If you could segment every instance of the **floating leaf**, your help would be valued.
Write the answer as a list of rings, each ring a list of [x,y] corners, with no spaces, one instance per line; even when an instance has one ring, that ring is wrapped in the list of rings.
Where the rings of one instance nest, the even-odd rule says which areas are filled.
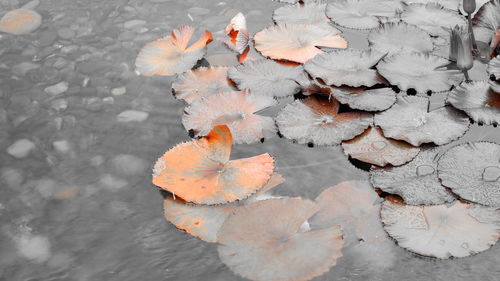
[[[294,62],[303,63],[317,55],[324,52],[318,47],[340,48],[347,48],[347,41],[339,35],[340,32],[335,28],[322,25],[298,24],[279,24],[267,28],[254,35],[255,48],[265,56],[273,59],[286,60]]]
[[[331,93],[340,103],[349,105],[350,108],[368,111],[380,111],[385,110],[391,107],[396,101],[396,93],[391,88],[387,88],[369,89],[362,87],[357,88],[347,87],[331,87]]]
[[[364,112],[354,112],[338,113],[339,105],[336,100],[315,95],[302,100],[297,100],[291,104],[287,105],[278,115],[276,120],[280,133],[285,137],[303,144],[312,143],[318,145],[337,145],[343,140],[351,139],[360,134],[373,123],[372,115]]]
[[[215,125],[227,125],[231,130],[235,143],[251,143],[259,141],[264,137],[264,131],[275,132],[276,129],[272,118],[255,114],[256,112],[275,105],[276,101],[270,97],[254,95],[250,94],[246,91],[231,91],[218,93],[205,97],[194,102],[189,106],[185,108],[185,112],[182,119],[182,122],[187,131],[193,130],[196,136],[201,136],[206,135]]]
[[[219,205],[213,206],[191,204],[186,202],[179,198],[167,197],[164,201],[164,213],[165,219],[173,224],[178,228],[183,230],[192,235],[199,238],[204,241],[213,243],[217,241],[217,235],[220,228],[230,214],[243,205],[256,200],[263,200],[260,198],[267,198],[264,193],[285,181],[281,175],[274,173],[267,183],[256,193],[247,199],[234,204]]]
[[[377,72],[373,67],[381,60],[385,53],[378,53],[380,52],[362,50],[348,49],[343,50],[337,50],[327,53],[319,55],[310,60],[304,64],[304,68],[313,78],[319,78],[328,85],[340,86],[345,85],[354,87],[367,86],[372,86],[376,84],[382,84],[386,82]]]
[[[413,159],[418,153],[420,149],[410,145],[408,143],[385,138],[380,128],[370,127],[362,134],[351,140],[342,142],[342,146],[346,154],[355,159],[368,163],[380,166],[385,166],[389,164],[396,166],[405,164]]]
[[[491,85],[486,81],[473,81],[469,83],[463,83],[451,91],[448,96],[447,101],[456,108],[462,110],[476,122],[488,125],[496,124],[500,124],[500,95],[490,88]]]
[[[180,28],[173,30],[172,33],[164,38],[156,40],[145,45],[139,53],[135,63],[137,72],[142,75],[147,76],[159,75],[168,76],[178,74],[186,71],[191,68],[205,55],[206,49],[206,45],[212,41],[212,36],[210,32],[206,30],[201,38],[194,43],[188,46],[195,30],[193,26],[184,26]]]
[[[429,91],[436,92],[448,91],[452,86],[457,84],[463,80],[463,75],[457,70],[435,70],[449,63],[449,60],[433,55],[414,52],[401,52],[390,56],[385,57],[377,66],[378,72],[393,85],[397,85],[400,89],[405,91],[412,88],[419,93],[425,93]]]
[[[224,92],[233,90],[232,83],[227,77],[227,72],[230,67],[222,66],[212,66],[208,67],[200,67],[194,70],[189,70],[186,72],[179,75],[172,85],[173,90],[176,98],[183,99],[189,104],[199,99],[200,97],[210,95],[219,92]]]
[[[446,144],[462,136],[468,129],[470,124],[469,120],[464,114],[453,108],[448,106],[442,107],[429,112],[428,110],[429,102],[429,98],[418,96],[399,96],[396,103],[389,109],[383,112],[375,114],[374,121],[376,125],[381,127],[386,137],[403,140],[415,146],[419,146],[424,143],[434,143],[438,145]]]
[[[399,1],[388,1],[382,0],[378,1],[364,0],[342,0],[333,2],[327,4],[326,15],[336,24],[343,27],[355,29],[370,29],[378,27],[383,22],[384,18],[391,18],[396,16],[396,12],[402,7]]]
[[[301,89],[301,84],[305,83],[308,79],[304,71],[302,66],[287,66],[279,64],[271,60],[263,59],[264,60],[253,61],[249,61],[242,65],[235,66],[228,71],[228,77],[236,83],[240,89],[249,89],[252,94],[274,97],[283,97],[298,93]]]
[[[403,2],[409,4],[413,4],[417,3],[418,4],[422,4],[435,3],[440,5],[447,9],[458,11],[461,4],[462,0],[403,0]]]
[[[500,235],[500,212],[494,209],[456,201],[450,206],[446,205],[426,206],[416,206],[404,205],[386,201],[382,204],[381,217],[384,227],[388,234],[396,240],[401,247],[420,255],[429,256],[444,259],[452,257],[466,257],[486,250],[496,243]]]
[[[234,273],[248,279],[257,281],[282,280],[304,281],[323,274],[336,264],[336,259],[342,256],[341,250],[343,243],[340,227],[336,226],[318,230],[300,231],[301,225],[316,212],[317,208],[313,202],[296,198],[287,199],[273,199],[261,201],[247,205],[239,209],[227,219],[220,230],[218,240],[219,244],[218,249],[219,257]]]
[[[416,205],[428,205],[441,204],[454,201],[455,199],[441,184],[437,175],[437,167],[438,149],[423,149],[413,160],[406,164],[398,167],[374,168],[370,171],[370,180],[374,187],[379,188],[387,193],[396,194],[402,197],[407,204]]]
[[[326,3],[322,3],[318,1],[319,2],[311,2],[303,4],[298,4],[280,7],[273,12],[273,19],[276,24],[328,24],[330,21],[325,13],[326,7]]]
[[[447,9],[440,5],[435,3],[420,4],[412,4],[406,5],[404,10],[401,14],[401,19],[405,22],[412,24],[426,31],[433,36],[439,36],[444,38],[448,38],[449,34],[448,30],[457,25],[462,26],[466,26],[466,20],[456,11]]]
[[[356,244],[361,240],[367,243],[371,243],[382,242],[388,238],[383,229],[379,219],[380,202],[380,198],[371,186],[369,182],[365,181],[346,181],[326,189],[315,200],[320,209],[309,221],[311,228],[315,229],[329,227],[340,224],[343,228],[346,239],[346,245]]]
[[[371,31],[368,36],[368,40],[370,47],[380,52],[390,55],[403,51],[412,51],[426,53],[431,52],[434,48],[434,44],[430,35],[425,31],[413,25],[408,24],[404,22],[399,22],[395,23],[386,23],[378,28]]]
[[[500,207],[500,145],[495,143],[483,142],[475,142],[458,145],[448,150],[438,161],[438,175],[443,185],[450,188],[454,193],[467,200],[477,203],[494,207]]]
[[[231,151],[232,137],[228,126],[221,125],[214,128],[206,137],[188,142],[179,144],[165,153],[155,164],[153,170],[153,183],[158,186],[189,202],[194,202],[200,204],[219,204],[244,199],[257,191],[267,183],[273,173],[274,165],[274,160],[268,153],[253,157],[236,160],[229,160]]]

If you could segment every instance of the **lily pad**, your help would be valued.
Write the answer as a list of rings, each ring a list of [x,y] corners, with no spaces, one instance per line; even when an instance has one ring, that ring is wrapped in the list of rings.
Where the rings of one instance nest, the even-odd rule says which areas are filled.
[[[385,137],[403,140],[415,146],[419,146],[424,143],[433,143],[439,145],[446,144],[461,137],[468,129],[470,124],[469,120],[464,114],[453,108],[448,106],[442,107],[429,112],[428,108],[430,100],[426,97],[416,96],[399,96],[396,103],[389,109],[383,112],[375,114],[374,123],[382,128]]]
[[[410,4],[405,6],[404,10],[401,14],[401,19],[405,22],[412,24],[428,32],[430,35],[448,38],[450,29],[457,25],[462,26],[466,26],[467,24],[465,19],[457,11],[444,8],[444,7],[436,3],[430,3],[424,4],[416,3],[414,4]]]
[[[403,51],[412,51],[426,53],[431,52],[434,48],[434,44],[429,33],[418,27],[404,22],[399,22],[395,23],[386,23],[378,28],[371,31],[368,36],[368,41],[371,48],[381,52],[390,55]]]
[[[445,259],[453,257],[465,257],[485,251],[495,244],[500,235],[500,212],[494,209],[472,204],[468,204],[456,201],[451,205],[421,206],[413,206],[394,203],[386,201],[382,204],[381,219],[388,234],[396,240],[400,246],[410,251],[421,255]]]
[[[336,260],[342,256],[341,249],[343,245],[342,234],[340,226],[335,226],[318,230],[300,231],[301,225],[318,210],[313,202],[296,198],[287,199],[273,199],[256,202],[240,208],[226,220],[219,232],[218,239],[219,244],[218,249],[219,257],[235,274],[254,281],[283,280],[305,281],[321,275],[327,271],[336,264]]]
[[[248,91],[232,91],[218,93],[202,98],[194,102],[189,106],[185,108],[182,123],[187,131],[192,130],[196,136],[200,136],[207,135],[214,126],[221,125],[226,125],[230,128],[235,143],[251,143],[259,141],[264,137],[264,131],[275,132],[276,128],[272,118],[255,114],[257,112],[277,104],[273,98],[269,97],[249,94]]]
[[[396,101],[396,93],[390,88],[386,88],[368,89],[364,87],[352,88],[354,87],[331,87],[331,93],[340,103],[349,105],[350,108],[368,111],[382,111],[387,109],[391,107]]]
[[[339,35],[340,31],[332,27],[328,27],[324,25],[298,24],[279,24],[267,28],[254,35],[255,47],[262,55],[270,58],[280,60],[286,60],[294,62],[303,63],[317,55],[324,53],[319,47],[338,48],[347,48],[347,41]]]
[[[230,91],[234,89],[231,81],[227,77],[228,66],[212,66],[210,67],[200,67],[194,70],[188,70],[187,72],[180,74],[172,84],[173,91],[176,98],[185,100],[189,104],[197,100],[202,97],[220,92]]]
[[[500,124],[500,94],[496,93],[491,87],[490,83],[487,81],[473,81],[469,83],[463,83],[451,91],[448,96],[447,101],[456,108],[462,110],[475,121],[487,125],[493,125]]]
[[[450,61],[441,57],[429,54],[425,54],[416,52],[400,52],[393,55],[385,57],[377,66],[378,72],[393,85],[397,85],[402,90],[414,89],[419,93],[448,91],[454,85],[460,83],[463,79],[463,75],[457,70],[436,70],[440,67],[449,63]]]
[[[343,27],[355,29],[370,29],[378,27],[383,22],[385,18],[391,18],[396,16],[396,12],[402,7],[399,1],[390,1],[382,0],[378,1],[364,0],[341,0],[332,2],[327,5],[326,14],[335,24]]]
[[[366,86],[370,87],[376,84],[382,84],[386,82],[377,72],[374,66],[384,57],[384,53],[372,51],[349,49],[337,50],[327,53],[319,55],[310,60],[304,64],[304,68],[313,78],[319,78],[328,85],[340,86],[345,85],[355,87]]]
[[[380,128],[374,127],[370,127],[362,134],[351,140],[342,142],[344,153],[355,159],[368,163],[380,166],[385,166],[389,164],[396,166],[402,165],[410,161],[419,153],[420,149],[402,141],[385,138]]]
[[[328,24],[330,21],[325,13],[326,7],[326,3],[319,2],[311,2],[302,4],[298,4],[280,7],[273,12],[273,19],[276,24]]]
[[[431,205],[447,203],[456,200],[440,182],[437,173],[437,162],[439,149],[434,149],[422,149],[414,159],[407,164],[397,167],[373,168],[370,172],[370,180],[374,187],[379,188],[387,193],[396,194],[402,197],[407,204],[414,205]]]
[[[159,187],[189,202],[200,204],[220,204],[245,199],[259,190],[269,181],[274,169],[274,159],[268,154],[262,154],[254,157],[235,160],[229,160],[231,152],[232,138],[229,128],[224,125],[214,127],[206,137],[179,144],[165,153],[154,165],[152,182]]]
[[[448,187],[455,193],[465,200],[493,207],[500,207],[500,145],[495,143],[483,142],[474,142],[458,145],[448,150],[438,161],[438,175],[443,185]]]
[[[148,76],[158,75],[165,76],[169,76],[182,73],[192,68],[206,53],[206,45],[212,41],[212,34],[206,30],[199,40],[188,46],[194,33],[195,29],[193,26],[184,26],[180,28],[173,30],[171,34],[161,39],[156,40],[145,45],[138,54],[135,64],[137,73],[141,75]]]
[[[261,200],[267,199],[266,192],[285,181],[281,175],[274,173],[267,183],[256,193],[245,200],[230,204],[208,206],[189,203],[177,197],[169,196],[164,200],[164,213],[165,219],[173,224],[178,228],[204,241],[214,243],[217,241],[217,236],[220,228],[227,218],[230,215],[238,208],[245,204]]]
[[[339,108],[339,104],[335,99],[314,95],[302,100],[297,100],[281,110],[276,119],[280,133],[285,137],[301,144],[305,144],[312,143],[318,145],[339,145],[341,141],[351,139],[360,134],[373,123],[372,115],[364,112],[352,112],[338,113]]]
[[[301,84],[305,83],[308,79],[302,66],[286,66],[275,62],[271,60],[263,59],[264,60],[253,61],[249,61],[242,65],[235,66],[228,71],[228,77],[237,84],[239,89],[249,89],[252,94],[274,97],[284,97],[298,93],[302,89]]]

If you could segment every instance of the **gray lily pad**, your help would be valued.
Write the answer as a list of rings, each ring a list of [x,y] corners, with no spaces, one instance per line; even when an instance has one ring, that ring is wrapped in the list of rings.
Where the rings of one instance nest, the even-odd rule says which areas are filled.
[[[399,204],[386,201],[382,204],[381,219],[388,234],[396,240],[400,246],[410,251],[421,255],[445,259],[453,257],[466,257],[486,250],[496,243],[500,234],[500,212],[494,209],[472,204],[463,203],[456,200],[452,205],[414,206]]]
[[[312,77],[321,79],[328,85],[340,86],[345,85],[354,87],[367,86],[369,87],[381,83],[385,83],[385,81],[377,72],[373,67],[380,61],[385,54],[381,52],[351,49],[337,50],[327,53],[319,55],[310,60],[304,64],[304,68]]]
[[[373,119],[371,114],[362,112],[352,112],[338,113],[339,103],[334,99],[330,99],[327,97],[314,95],[302,100],[297,100],[283,108],[277,116],[276,120],[280,133],[287,138],[302,144],[312,143],[318,145],[339,145],[341,141],[351,139],[360,134],[373,123]]]
[[[412,24],[426,31],[433,36],[437,36],[447,38],[449,35],[448,29],[450,29],[457,25],[462,26],[466,26],[466,20],[456,11],[444,8],[444,7],[436,3],[421,4],[417,3],[407,5],[401,15],[401,19],[405,22]]]
[[[429,33],[413,25],[402,22],[398,22],[396,23],[386,23],[378,28],[371,31],[368,36],[368,41],[370,46],[377,51],[391,55],[403,50],[408,51],[422,52],[424,53],[431,52],[434,48],[434,44]]]
[[[473,81],[469,83],[463,83],[450,92],[447,98],[447,102],[454,106],[456,108],[462,110],[475,121],[481,123],[488,125],[496,124],[500,124],[500,94],[496,93],[491,87],[490,83],[487,81]]]
[[[376,125],[381,127],[386,137],[403,140],[415,146],[418,146],[424,143],[433,143],[440,145],[446,144],[462,136],[468,130],[470,122],[468,118],[461,112],[449,106],[442,107],[429,112],[428,110],[429,100],[427,97],[415,96],[399,96],[395,105],[383,112],[375,114],[374,121]]]
[[[264,60],[253,61],[249,61],[242,65],[236,66],[228,70],[228,77],[237,84],[239,89],[249,89],[252,94],[274,97],[283,97],[298,93],[301,89],[301,85],[309,81],[302,66],[286,66],[271,60],[263,59]]]
[[[397,167],[373,168],[370,172],[370,180],[374,187],[379,188],[383,191],[401,196],[407,204],[414,205],[428,205],[441,204],[454,201],[455,199],[440,182],[437,173],[437,167],[438,149],[422,149],[413,160],[404,165]]]
[[[419,93],[425,93],[429,91],[436,92],[441,92],[450,90],[451,86],[458,84],[463,80],[463,75],[457,70],[436,70],[440,67],[449,63],[449,60],[434,55],[415,52],[402,52],[386,57],[377,65],[378,72],[392,84],[397,85],[400,89],[405,91],[412,88]]]
[[[448,150],[438,161],[438,175],[443,185],[448,187],[455,193],[461,197],[469,201],[489,206],[500,207],[500,145],[495,143],[483,142],[476,142],[458,145]]]

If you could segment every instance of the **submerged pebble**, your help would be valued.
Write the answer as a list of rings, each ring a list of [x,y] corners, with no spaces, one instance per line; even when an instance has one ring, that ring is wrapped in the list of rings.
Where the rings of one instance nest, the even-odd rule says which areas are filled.
[[[149,165],[146,161],[133,155],[127,154],[121,154],[112,158],[111,163],[115,171],[120,174],[125,175],[140,175],[146,170]]]
[[[15,238],[17,248],[21,256],[36,263],[42,263],[46,261],[50,258],[51,254],[50,246],[50,242],[48,238],[44,236],[38,235],[23,234],[19,237]]]
[[[142,122],[146,120],[148,118],[149,114],[146,112],[134,110],[126,110],[117,115],[117,120],[120,122]]]
[[[45,88],[44,91],[48,94],[52,96],[55,96],[63,93],[67,91],[69,86],[67,82],[63,81]]]
[[[16,158],[22,158],[27,157],[32,150],[36,147],[34,143],[31,141],[27,139],[22,139],[18,140],[12,144],[7,148],[7,153],[12,156]]]

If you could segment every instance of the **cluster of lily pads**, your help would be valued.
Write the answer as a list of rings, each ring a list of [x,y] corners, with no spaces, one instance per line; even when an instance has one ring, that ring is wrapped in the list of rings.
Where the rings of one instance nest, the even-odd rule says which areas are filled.
[[[164,202],[165,217],[177,227],[207,242],[217,242],[220,259],[236,274],[254,280],[308,280],[329,270],[346,249],[371,249],[383,255],[391,236],[402,247],[417,254],[439,258],[464,257],[484,251],[497,242],[500,232],[500,144],[479,142],[456,145],[443,153],[439,147],[459,139],[469,128],[471,121],[494,126],[500,123],[500,59],[498,53],[500,18],[500,0],[490,0],[477,10],[469,1],[448,1],[344,0],[327,3],[323,1],[288,1],[291,4],[276,9],[273,14],[274,25],[259,31],[252,37],[247,28],[244,14],[238,13],[224,30],[228,38],[219,39],[238,57],[239,65],[191,68],[206,54],[206,45],[214,40],[209,30],[193,41],[196,29],[188,25],[175,30],[170,35],[148,44],[141,50],[136,61],[137,72],[142,75],[178,75],[172,86],[175,97],[186,102],[182,123],[195,139],[178,145],[165,153],[154,166],[153,183],[171,194]],[[351,180],[326,189],[313,202],[307,199],[276,197],[269,194],[269,190],[283,182],[283,178],[274,172],[275,160],[268,154],[230,161],[231,144],[260,142],[275,133],[296,143],[308,145],[341,146],[349,157],[372,165],[369,182]],[[349,42],[343,36],[341,29],[367,30],[369,49],[348,48]],[[429,94],[447,94],[446,102],[440,108],[431,108]],[[471,81],[468,72],[474,64],[485,67],[483,79]],[[274,107],[280,109],[276,117],[266,116],[261,111]]]

